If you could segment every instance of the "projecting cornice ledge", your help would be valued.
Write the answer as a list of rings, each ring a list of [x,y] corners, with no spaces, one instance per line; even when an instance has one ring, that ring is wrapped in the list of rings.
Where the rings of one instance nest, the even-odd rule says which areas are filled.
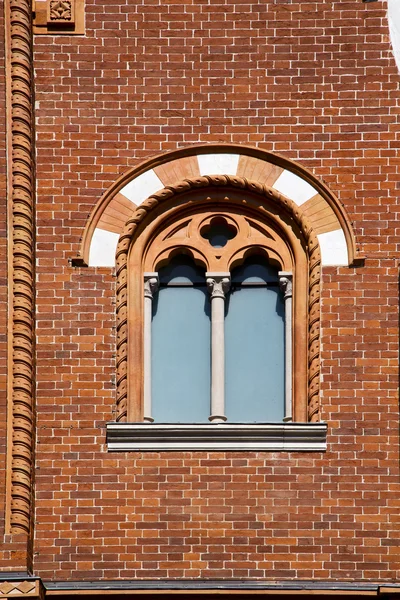
[[[133,596],[168,596],[182,599],[191,596],[207,596],[213,599],[223,596],[234,596],[247,599],[251,596],[267,595],[271,598],[302,596],[311,596],[317,600],[326,596],[332,598],[345,596],[350,597],[368,596],[387,598],[397,598],[400,591],[400,584],[382,585],[366,582],[312,581],[301,580],[272,582],[268,581],[227,581],[187,580],[167,581],[163,580],[129,581],[120,581],[74,582],[52,582],[45,583],[47,596],[63,598],[78,595],[82,598],[105,595],[117,597],[118,595]]]
[[[107,598],[115,598],[119,596],[129,597],[162,596],[185,598],[189,596],[207,596],[213,599],[226,595],[247,599],[251,596],[267,595],[271,598],[300,596],[304,597],[310,595],[317,600],[328,595],[332,598],[340,596],[354,597],[365,596],[391,599],[400,598],[400,584],[392,582],[385,583],[349,581],[321,581],[299,580],[276,581],[256,580],[133,580],[57,581],[43,581],[38,577],[31,577],[27,574],[2,572],[0,576],[0,598],[42,600],[52,597],[67,600],[74,598],[78,595],[81,599],[103,596]]]
[[[249,424],[235,423],[190,424],[118,423],[112,422],[106,425],[108,451],[179,451],[183,450],[214,451],[326,451],[327,423],[254,423]]]

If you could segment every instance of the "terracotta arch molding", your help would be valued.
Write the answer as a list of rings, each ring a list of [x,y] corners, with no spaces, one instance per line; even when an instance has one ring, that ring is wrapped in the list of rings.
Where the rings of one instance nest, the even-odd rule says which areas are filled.
[[[114,266],[116,246],[125,222],[133,212],[146,198],[165,187],[186,179],[208,175],[224,175],[241,177],[267,185],[291,199],[304,213],[309,220],[318,238],[321,249],[323,265],[349,265],[358,263],[363,258],[357,253],[352,225],[343,207],[328,187],[302,166],[281,156],[266,151],[245,146],[208,144],[183,149],[157,156],[128,171],[116,180],[95,206],[84,231],[79,254],[71,260],[75,266]]]
[[[161,206],[179,196],[200,188],[214,187],[225,188],[228,195],[230,190],[246,190],[260,197],[261,202],[257,210],[263,212],[267,202],[272,202],[279,207],[279,212],[288,214],[301,231],[308,250],[308,337],[307,341],[308,363],[308,397],[304,416],[310,422],[320,421],[319,398],[320,372],[320,290],[321,256],[318,240],[309,220],[294,202],[265,184],[234,176],[200,176],[167,187],[152,195],[139,206],[127,221],[120,236],[116,253],[117,281],[117,297],[116,301],[117,323],[117,421],[125,421],[127,417],[128,387],[128,337],[129,333],[128,316],[128,255],[137,233],[152,220]]]

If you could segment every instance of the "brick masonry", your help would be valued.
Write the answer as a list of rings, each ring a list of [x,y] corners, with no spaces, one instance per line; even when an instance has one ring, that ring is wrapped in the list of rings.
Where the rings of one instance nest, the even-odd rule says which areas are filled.
[[[400,500],[398,416],[398,302],[399,78],[389,44],[385,1],[368,4],[351,1],[318,2],[221,0],[86,0],[86,36],[36,36],[35,41],[37,161],[37,425],[34,572],[45,580],[141,578],[242,578],[394,581],[399,575]],[[245,144],[275,152],[300,163],[329,185],[351,216],[358,245],[367,258],[364,267],[323,268],[322,417],[329,424],[328,450],[325,454],[217,453],[156,453],[116,455],[106,454],[104,425],[115,415],[115,280],[112,268],[71,268],[67,258],[76,256],[88,215],[107,187],[127,169],[152,156],[189,145],[211,143]],[[0,244],[0,323],[6,323],[5,227],[2,220]],[[4,382],[6,350],[4,332],[0,338],[0,428],[5,428]],[[0,211],[5,211],[5,146],[0,139]],[[0,460],[0,491],[4,489],[4,444]],[[10,550],[5,544],[3,558],[6,566]]]

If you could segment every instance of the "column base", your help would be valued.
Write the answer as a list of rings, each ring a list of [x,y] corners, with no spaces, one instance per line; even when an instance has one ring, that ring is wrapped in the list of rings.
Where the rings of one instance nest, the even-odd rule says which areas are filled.
[[[227,417],[222,415],[213,415],[209,417],[209,421],[213,423],[222,423],[227,421]]]

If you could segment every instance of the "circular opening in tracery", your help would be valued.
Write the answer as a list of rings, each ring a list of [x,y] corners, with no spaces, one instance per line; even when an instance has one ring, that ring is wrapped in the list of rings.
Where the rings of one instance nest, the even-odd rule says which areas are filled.
[[[223,217],[214,217],[210,222],[210,223],[201,229],[200,233],[203,238],[208,240],[211,246],[215,248],[222,248],[232,239],[237,235],[237,229],[232,225]]]

